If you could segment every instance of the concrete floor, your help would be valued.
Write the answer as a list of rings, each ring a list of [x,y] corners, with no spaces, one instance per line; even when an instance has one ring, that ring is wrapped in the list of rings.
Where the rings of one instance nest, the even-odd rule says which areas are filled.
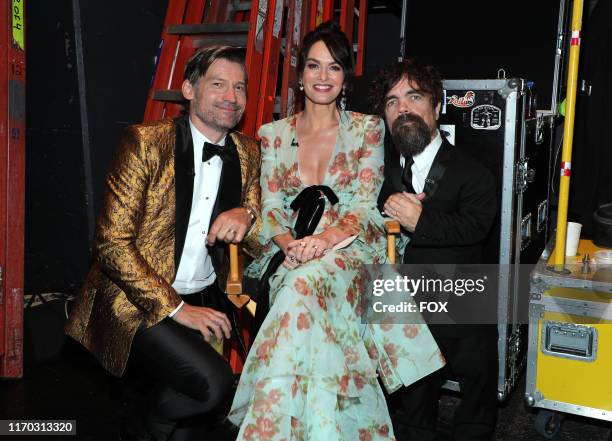
[[[121,397],[122,382],[113,378],[100,368],[90,356],[70,341],[57,359],[31,367],[26,367],[24,378],[18,381],[8,380],[0,382],[0,419],[72,419],[77,421],[77,436],[64,437],[73,440],[116,440],[118,436],[118,423],[127,405]],[[499,418],[495,440],[500,441],[537,441],[545,439],[534,430],[535,412],[525,407],[522,397],[524,389],[524,379],[505,404],[500,405]],[[556,441],[605,441],[610,439],[610,424],[589,419],[569,416],[563,422]],[[444,395],[441,401],[440,420],[443,440],[458,397]],[[215,429],[206,440],[222,441],[231,440],[233,436],[226,429]],[[62,438],[37,436],[35,440]],[[28,437],[20,436],[13,439],[24,441]],[[2,441],[12,438],[0,437]]]

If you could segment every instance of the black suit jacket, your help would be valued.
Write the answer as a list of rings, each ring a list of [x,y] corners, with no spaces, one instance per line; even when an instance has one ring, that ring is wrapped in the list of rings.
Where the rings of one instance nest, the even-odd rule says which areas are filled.
[[[424,190],[427,195],[423,203],[423,209],[419,220],[413,233],[403,232],[411,238],[403,254],[403,263],[433,264],[438,263],[458,264],[463,263],[483,263],[482,244],[492,226],[497,209],[495,181],[491,173],[486,168],[444,139],[431,167]],[[400,156],[392,144],[386,147],[385,158],[385,178],[378,201],[380,210],[391,194],[402,191]]]
[[[411,238],[403,252],[402,263],[414,265],[410,268],[412,278],[421,276],[438,278],[437,269],[429,264],[475,264],[484,263],[482,245],[492,226],[497,212],[497,197],[495,180],[490,171],[456,147],[444,140],[435,158],[427,178],[424,191],[427,195],[423,202],[423,208],[414,232],[402,231]],[[378,201],[380,210],[391,194],[402,191],[400,156],[394,146],[390,142],[386,149],[385,162],[385,179]],[[454,337],[485,333],[490,335],[495,331],[489,326],[457,325],[429,325],[435,338]],[[459,323],[467,320],[472,323],[478,321],[465,316],[453,317],[453,311],[464,310],[472,310],[471,298],[451,296],[447,299],[450,303],[449,309],[451,318]],[[494,298],[488,296],[487,300],[496,303]],[[475,310],[484,305],[474,305]],[[461,308],[457,309],[457,303],[461,303]],[[486,308],[491,309],[492,302]]]

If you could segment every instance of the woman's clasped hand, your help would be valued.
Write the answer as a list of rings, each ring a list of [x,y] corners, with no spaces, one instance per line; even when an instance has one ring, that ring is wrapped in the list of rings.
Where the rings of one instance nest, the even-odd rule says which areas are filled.
[[[328,250],[332,248],[331,243],[320,234],[314,234],[316,235],[307,236],[301,239],[290,241],[287,246],[286,257],[284,263],[285,266],[291,269],[297,267],[299,263],[303,263],[323,255]]]

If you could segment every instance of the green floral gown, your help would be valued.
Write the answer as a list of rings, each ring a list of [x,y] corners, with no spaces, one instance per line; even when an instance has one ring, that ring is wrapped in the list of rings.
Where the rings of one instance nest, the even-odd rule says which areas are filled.
[[[321,257],[289,270],[282,266],[270,280],[270,309],[247,358],[229,417],[234,424],[241,425],[238,440],[261,440],[362,441],[395,439],[384,395],[377,380],[377,371],[389,393],[410,384],[440,368],[444,362],[430,333],[424,325],[374,325],[361,323],[359,307],[360,296],[365,290],[364,264],[385,261],[386,246],[384,222],[376,207],[377,196],[382,184],[384,123],[377,117],[351,112],[341,112],[339,133],[323,185],[329,186],[338,195],[339,203],[332,207],[328,201],[318,229],[335,226],[357,237],[343,249],[329,251]],[[299,178],[295,116],[261,126],[260,130],[262,157],[261,175],[263,228],[260,239],[264,247],[264,255],[249,266],[246,273],[259,278],[277,248],[272,238],[291,229],[297,216],[288,205],[305,187]]]

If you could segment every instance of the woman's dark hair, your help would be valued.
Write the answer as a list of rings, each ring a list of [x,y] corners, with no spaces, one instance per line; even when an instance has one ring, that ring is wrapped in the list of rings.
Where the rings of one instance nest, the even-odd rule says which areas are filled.
[[[205,76],[207,71],[216,60],[222,59],[242,65],[245,72],[245,81],[247,76],[246,69],[244,69],[245,55],[244,49],[230,46],[210,46],[196,52],[188,61],[186,65],[183,78],[189,81],[192,85],[196,84],[200,77]]]
[[[354,74],[354,60],[352,46],[338,25],[330,21],[322,23],[304,37],[298,59],[297,69],[300,80],[306,65],[306,60],[310,50],[315,43],[322,41],[326,46],[335,62],[336,62],[342,67],[344,75],[344,84],[348,93]],[[339,105],[342,95],[340,94],[335,101]]]
[[[416,59],[407,59],[405,60],[388,66],[380,70],[372,82],[370,88],[369,103],[372,111],[377,114],[384,117],[385,99],[390,90],[399,82],[404,78],[408,78],[416,89],[424,93],[430,94],[431,98],[432,108],[441,103],[443,92],[441,74],[434,66],[420,64]]]

